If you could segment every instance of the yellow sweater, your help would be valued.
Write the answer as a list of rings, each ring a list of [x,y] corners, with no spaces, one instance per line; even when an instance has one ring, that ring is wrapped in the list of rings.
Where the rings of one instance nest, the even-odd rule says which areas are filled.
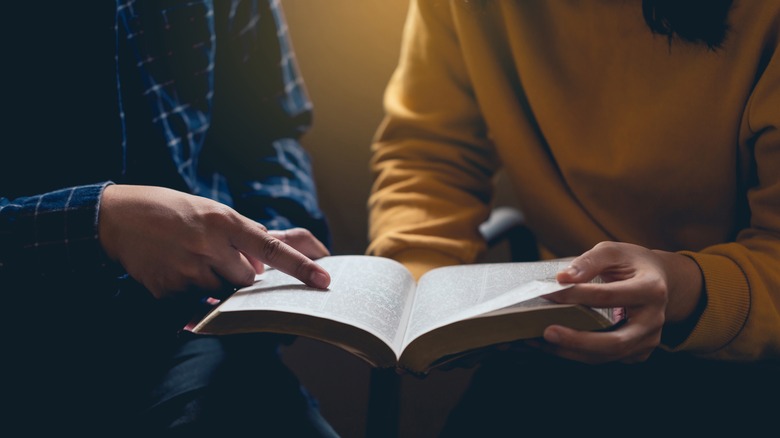
[[[730,16],[730,29],[723,47],[713,52],[704,47],[652,34],[642,19],[640,1],[530,1],[488,0],[484,6],[469,6],[465,0],[412,0],[399,64],[385,94],[386,119],[377,134],[372,165],[376,178],[370,202],[370,253],[394,258],[405,264],[418,276],[434,266],[474,262],[484,247],[476,228],[489,214],[494,173],[503,165],[528,223],[543,246],[557,256],[578,255],[602,240],[621,241],[689,255],[699,264],[704,275],[707,306],[690,335],[674,348],[724,360],[780,359],[780,1],[736,0]]]

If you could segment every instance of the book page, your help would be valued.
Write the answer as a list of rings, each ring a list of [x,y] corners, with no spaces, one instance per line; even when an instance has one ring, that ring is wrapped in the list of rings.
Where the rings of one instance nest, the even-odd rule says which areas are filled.
[[[570,286],[559,284],[555,279],[557,272],[569,265],[569,259],[539,262],[482,264],[453,266],[435,269],[427,273],[420,279],[416,299],[412,309],[406,336],[403,343],[404,347],[412,340],[424,333],[445,324],[517,304]]]
[[[309,314],[338,321],[361,328],[380,338],[398,353],[403,334],[398,328],[405,327],[414,294],[415,280],[402,264],[390,259],[368,256],[329,256],[315,261],[328,271],[331,276],[331,283],[327,291],[305,286],[299,280],[271,268],[261,275],[254,285],[241,289],[222,305],[220,312],[226,312],[249,309],[274,310]]]

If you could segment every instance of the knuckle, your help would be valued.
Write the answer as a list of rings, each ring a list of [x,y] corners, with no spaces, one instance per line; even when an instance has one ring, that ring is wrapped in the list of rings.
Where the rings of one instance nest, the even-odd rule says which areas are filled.
[[[595,250],[610,252],[616,251],[618,249],[618,245],[616,242],[612,241],[604,241],[597,243],[594,247]]]
[[[602,259],[602,253],[598,249],[598,245],[592,249],[593,250],[588,251],[575,260],[574,264],[581,270],[587,272],[595,272],[599,271],[599,264],[598,260]]]
[[[668,300],[668,290],[666,286],[663,282],[659,281],[652,281],[645,291],[647,295],[649,300],[654,303],[666,303]]]
[[[308,277],[308,273],[312,267],[310,263],[306,261],[302,261],[297,264],[295,271],[295,274],[296,278],[306,278]]]
[[[287,231],[293,236],[297,238],[306,238],[313,237],[312,233],[307,229],[303,228],[293,228]]]
[[[238,215],[232,208],[220,203],[213,203],[203,214],[205,223],[209,226],[219,227],[235,223]]]
[[[622,247],[620,243],[612,241],[602,241],[595,245],[593,249],[593,254],[598,254],[600,259],[613,260],[619,259],[622,252]]]
[[[253,284],[255,279],[255,272],[251,270],[247,270],[243,272],[242,272],[240,276],[238,278],[238,285],[243,286],[247,286]]]
[[[266,261],[272,262],[278,259],[283,250],[282,248],[283,244],[280,240],[270,238],[264,241],[262,248],[262,253]]]
[[[286,242],[300,243],[312,238],[313,236],[307,229],[301,228],[293,228],[285,230],[284,238]]]

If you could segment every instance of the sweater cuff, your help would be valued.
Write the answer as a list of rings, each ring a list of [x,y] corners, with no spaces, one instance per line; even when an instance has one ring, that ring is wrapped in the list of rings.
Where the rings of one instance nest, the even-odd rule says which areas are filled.
[[[706,296],[706,305],[689,336],[677,346],[663,345],[668,351],[690,351],[698,353],[709,353],[718,350],[733,340],[742,328],[747,320],[750,304],[750,296],[747,280],[743,272],[735,262],[725,256],[697,253],[685,251],[679,253],[693,259],[699,266],[704,276],[704,292]]]

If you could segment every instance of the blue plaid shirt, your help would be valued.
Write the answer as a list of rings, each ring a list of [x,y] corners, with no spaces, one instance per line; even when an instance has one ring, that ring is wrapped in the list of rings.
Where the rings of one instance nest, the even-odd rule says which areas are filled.
[[[41,28],[52,27],[50,35],[30,32],[28,46],[14,52],[14,44],[6,43],[21,66],[30,64],[38,67],[8,72],[4,83],[27,81],[34,85],[18,92],[20,118],[6,120],[4,130],[24,131],[24,141],[16,143],[5,137],[0,156],[0,215],[0,276],[21,272],[42,276],[70,273],[86,274],[103,272],[108,264],[97,237],[97,216],[102,189],[113,182],[164,186],[215,199],[272,228],[306,227],[329,245],[328,227],[318,206],[310,161],[297,139],[308,128],[311,118],[311,105],[298,72],[279,0],[169,0],[151,1],[117,0],[115,4],[61,5],[51,1],[52,12]],[[50,118],[47,124],[25,118],[25,101],[42,102],[59,117]],[[43,100],[43,96],[22,94],[50,82],[52,68],[71,82],[54,84],[51,93],[73,93]],[[63,38],[72,38],[75,46],[95,51],[73,50],[62,56],[52,36],[58,29]],[[55,46],[42,57],[30,58],[38,41],[41,48]],[[60,15],[69,13],[82,22],[68,23]],[[71,70],[65,61],[76,64]]]

